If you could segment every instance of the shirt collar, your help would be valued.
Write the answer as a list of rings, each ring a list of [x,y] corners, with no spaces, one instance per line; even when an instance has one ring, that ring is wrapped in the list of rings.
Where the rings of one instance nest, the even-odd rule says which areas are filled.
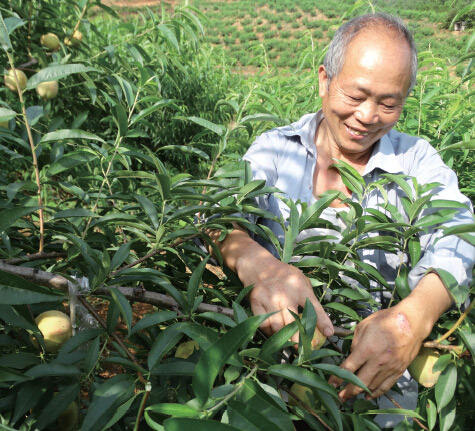
[[[375,145],[372,154],[365,168],[363,176],[370,173],[376,169],[380,169],[385,172],[395,174],[402,173],[404,172],[400,163],[399,157],[394,153],[394,147],[389,135],[391,131],[381,137],[379,141]]]
[[[363,175],[369,174],[376,169],[380,169],[385,172],[395,174],[404,172],[400,163],[399,159],[395,154],[393,145],[389,136],[390,131],[382,137],[375,145],[371,156],[365,168]],[[296,122],[280,128],[281,133],[289,137],[298,136],[301,144],[314,156],[316,156],[316,149],[314,140],[315,136],[315,132],[323,117],[323,113],[321,109],[316,113],[306,114]]]

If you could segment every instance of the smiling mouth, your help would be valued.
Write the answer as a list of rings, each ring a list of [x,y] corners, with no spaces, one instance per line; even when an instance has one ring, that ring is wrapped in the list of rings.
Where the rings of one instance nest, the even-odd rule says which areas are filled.
[[[345,125],[348,131],[351,135],[360,136],[358,137],[363,137],[368,135],[368,132],[363,132],[353,128],[347,125]]]

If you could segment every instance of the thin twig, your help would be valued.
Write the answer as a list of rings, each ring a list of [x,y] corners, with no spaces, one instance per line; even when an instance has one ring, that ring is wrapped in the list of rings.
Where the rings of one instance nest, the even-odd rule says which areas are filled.
[[[109,290],[112,288],[119,290],[125,297],[135,302],[146,303],[169,309],[175,310],[179,310],[179,304],[170,296],[156,292],[152,292],[140,288],[121,286],[105,286],[94,291],[95,294],[109,295]],[[0,270],[31,280],[39,284],[65,291],[67,291],[69,282],[66,277],[34,268],[10,265],[0,260]],[[206,303],[200,303],[196,310],[200,312],[213,312],[225,315],[232,318],[234,317],[234,309]],[[344,337],[352,333],[349,329],[334,327],[334,335],[340,337]]]
[[[14,258],[4,260],[3,262],[7,263],[12,265],[20,263],[28,262],[36,260],[46,259],[50,259],[67,256],[67,252],[50,252],[48,253],[42,252]]]
[[[438,343],[446,339],[457,329],[473,308],[475,302],[473,301],[472,301],[465,311],[450,329],[444,334],[435,341]]]
[[[33,164],[37,188],[37,194],[39,210],[38,209],[39,217],[40,230],[39,249],[39,253],[42,253],[44,244],[44,226],[43,205],[41,193],[41,187],[38,164],[34,142],[26,111],[25,104],[23,97],[23,90],[21,90],[17,74],[12,55],[7,50],[6,52],[13,74],[22,110],[22,115],[24,120],[29,142],[32,155]]]
[[[306,403],[298,397],[289,389],[285,391],[290,395],[291,395],[294,400],[302,407],[319,421],[327,430],[332,431],[334,430],[329,426],[329,425],[325,423],[321,417]]]
[[[86,309],[90,312],[102,327],[107,331],[107,325],[88,301],[84,297],[78,296],[79,301],[83,304]],[[139,363],[135,357],[128,349],[120,338],[113,332],[110,335],[119,345],[124,351],[132,362],[137,365],[138,368],[143,368]],[[149,382],[145,379],[140,371],[137,371],[138,376],[140,381],[145,385]]]
[[[383,395],[390,400],[397,408],[402,409],[404,408],[392,397],[386,393],[386,394]],[[423,429],[427,431],[429,431],[429,429],[424,425],[416,418],[413,418],[414,421]]]
[[[90,0],[87,0],[84,5],[77,22],[76,23],[70,35],[70,38],[71,40],[74,34],[78,29],[81,22],[86,12],[89,1]]]
[[[427,341],[423,343],[423,346],[427,348],[434,348],[440,350],[446,350],[453,351],[460,355],[463,351],[463,347],[462,346],[450,345],[445,345],[438,343],[434,341]]]
[[[147,387],[143,397],[140,405],[139,412],[138,412],[134,428],[134,431],[138,431],[139,430],[139,426],[143,413],[145,409],[146,403],[150,395],[151,390]]]

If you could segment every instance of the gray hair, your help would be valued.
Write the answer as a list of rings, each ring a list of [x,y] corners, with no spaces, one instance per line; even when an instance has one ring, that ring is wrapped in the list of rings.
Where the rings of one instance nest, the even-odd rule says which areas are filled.
[[[383,13],[377,13],[373,14],[368,14],[356,17],[352,19],[340,27],[336,32],[330,44],[323,63],[328,77],[328,82],[341,71],[343,66],[345,53],[348,45],[359,32],[365,29],[373,27],[381,27],[395,33],[407,42],[410,48],[411,54],[411,65],[410,86],[408,91],[408,95],[416,83],[417,67],[418,69],[417,50],[413,37],[401,19],[395,16]]]

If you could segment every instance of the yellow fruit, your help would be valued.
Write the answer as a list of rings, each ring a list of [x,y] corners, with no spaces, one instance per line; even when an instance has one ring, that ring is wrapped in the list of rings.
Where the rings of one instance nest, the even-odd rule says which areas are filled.
[[[60,48],[60,43],[59,39],[57,35],[53,33],[46,33],[48,34],[43,34],[40,39],[40,44],[48,49],[54,51]]]
[[[75,429],[78,422],[79,416],[79,409],[77,404],[74,400],[63,413],[57,418],[57,431],[71,431]]]
[[[51,99],[57,96],[58,92],[58,82],[56,81],[44,81],[46,82],[42,82],[37,86],[36,90],[38,95],[42,98],[46,100]]]
[[[186,359],[193,354],[195,350],[199,350],[199,346],[197,342],[193,340],[185,342],[184,342],[179,345],[175,353],[175,357],[180,358]]]
[[[311,405],[313,404],[312,397],[309,396],[312,394],[312,390],[310,388],[297,383],[294,383],[290,388],[290,390],[298,399],[306,404]],[[298,403],[295,399],[295,398],[290,395],[289,396],[289,405],[297,406],[299,404]]]
[[[408,368],[411,375],[418,383],[427,388],[433,387],[437,381],[441,371],[433,372],[433,366],[439,357],[439,353],[436,349],[426,348],[423,347]]]
[[[5,84],[11,91],[16,92],[17,92],[17,87],[14,72],[14,70],[16,70],[16,74],[18,79],[20,90],[22,91],[26,88],[27,82],[27,78],[24,72],[22,71],[17,69],[9,69],[7,74],[4,75],[4,78]]]
[[[313,338],[311,343],[313,351],[314,350],[319,350],[325,343],[327,338],[320,332],[318,328],[315,328],[315,330]]]
[[[81,43],[83,35],[82,34],[79,30],[76,30],[73,34],[71,38],[70,37],[66,37],[64,40],[64,43],[68,46],[77,46]]]
[[[57,310],[49,310],[38,315],[35,319],[35,321],[44,338],[45,346],[47,352],[56,352],[72,335],[72,325],[69,316],[62,312]]]

